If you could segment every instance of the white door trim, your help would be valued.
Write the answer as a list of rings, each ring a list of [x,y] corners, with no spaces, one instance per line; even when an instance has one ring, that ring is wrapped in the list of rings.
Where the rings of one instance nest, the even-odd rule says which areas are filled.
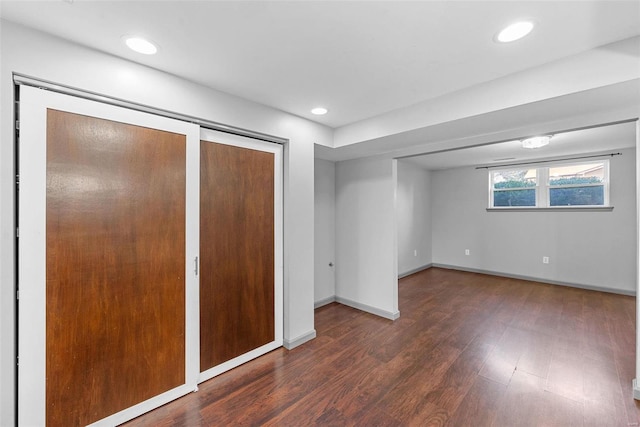
[[[266,152],[274,154],[274,269],[275,288],[274,301],[275,336],[273,341],[200,373],[198,383],[205,381],[277,348],[283,346],[283,326],[284,322],[283,309],[283,265],[283,167],[282,158],[283,146],[276,144],[208,129],[201,129],[201,140]]]
[[[187,150],[186,168],[187,174],[187,200],[185,282],[186,289],[185,384],[91,424],[97,426],[115,425],[131,419],[197,389],[199,362],[198,280],[193,267],[193,261],[198,254],[199,142],[199,126],[194,124],[43,90],[22,85],[20,95],[20,118],[19,163],[20,185],[18,207],[19,211],[18,276],[19,280],[18,351],[19,362],[18,375],[18,425],[31,426],[45,425],[45,397],[46,289],[46,126],[46,113],[49,108],[182,134],[186,136]]]

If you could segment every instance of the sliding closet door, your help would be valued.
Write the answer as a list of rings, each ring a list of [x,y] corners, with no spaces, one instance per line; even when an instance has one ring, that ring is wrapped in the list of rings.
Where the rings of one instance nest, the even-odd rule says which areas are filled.
[[[211,131],[203,131],[200,152],[201,167],[200,174],[200,365],[203,380],[282,345],[282,333],[281,188],[281,146],[273,144]]]
[[[194,389],[193,365],[196,360],[187,309],[196,305],[197,295],[187,292],[187,282],[197,283],[192,265],[198,241],[187,235],[188,198],[187,145],[197,144],[198,128],[184,123],[23,87],[21,92],[20,191],[19,314],[19,422],[24,425],[73,426],[100,422],[108,426],[119,423]]]

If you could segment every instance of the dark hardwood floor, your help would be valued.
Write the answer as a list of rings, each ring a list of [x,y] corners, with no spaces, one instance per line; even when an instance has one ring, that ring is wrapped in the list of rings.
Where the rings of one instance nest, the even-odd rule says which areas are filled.
[[[632,397],[632,380],[635,375],[635,298],[631,297],[464,272],[433,268],[402,279],[399,286],[400,319],[393,322],[335,303],[317,309],[315,315],[316,339],[290,351],[279,349],[200,385],[200,390],[130,422],[126,426],[213,426],[248,425],[293,426],[321,425],[334,426],[636,426],[640,418],[640,407]]]

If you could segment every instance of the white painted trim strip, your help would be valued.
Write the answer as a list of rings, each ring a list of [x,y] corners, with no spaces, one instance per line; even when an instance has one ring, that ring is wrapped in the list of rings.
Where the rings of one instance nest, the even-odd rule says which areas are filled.
[[[400,316],[400,311],[392,312],[384,310],[365,304],[353,301],[342,297],[336,296],[336,301],[344,305],[381,317],[392,320],[397,320]]]
[[[252,360],[265,354],[282,346],[279,341],[274,341],[264,345],[241,355],[221,364],[215,366],[199,374],[198,380],[198,384],[210,379],[232,369]]]
[[[314,309],[316,309],[329,304],[336,301],[336,299],[335,295],[316,301],[314,304]]]
[[[400,279],[411,275],[430,268],[434,265],[431,263],[424,265],[408,271],[400,274],[398,275],[398,279]]]
[[[288,139],[245,129],[175,112],[154,107],[106,95],[80,89],[46,80],[24,75],[14,72],[13,77],[14,84],[19,85],[30,86],[76,97],[143,112],[196,124],[204,128],[215,130],[223,132],[280,144],[288,143]]]
[[[611,212],[615,208],[612,206],[559,206],[557,207],[498,207],[486,208],[486,212]]]
[[[290,350],[316,338],[316,333],[315,329],[304,334],[299,336],[293,340],[285,339],[283,346],[288,350]]]
[[[192,385],[184,385],[168,391],[121,411],[88,425],[87,427],[107,427],[116,426],[128,421],[163,405],[179,398],[191,392],[196,392],[199,387]]]
[[[200,140],[208,142],[255,150],[273,154],[274,158],[274,284],[274,341],[259,347],[200,373],[198,379],[198,384],[258,357],[283,345],[284,325],[284,273],[283,248],[284,244],[283,225],[283,168],[282,163],[283,149],[281,145],[253,139],[238,135],[233,135],[209,129],[200,129]]]
[[[470,272],[502,277],[517,279],[541,283],[596,291],[632,296],[636,296],[636,292],[627,290],[601,287],[583,284],[565,282],[557,281],[529,276],[514,274],[493,271],[489,270],[470,268],[446,264],[433,263],[431,267]]]
[[[632,381],[633,394],[633,398],[636,400],[640,400],[640,388],[639,388],[637,383],[637,379],[634,378]]]
[[[18,202],[20,215],[19,223],[22,228],[18,247],[19,263],[18,267],[20,282],[18,345],[20,362],[18,377],[18,418],[21,425],[43,425],[46,418],[45,392],[46,372],[46,358],[43,350],[46,339],[46,220],[46,113],[48,108],[110,120],[185,135],[186,147],[199,148],[199,127],[185,122],[68,96],[55,92],[26,87],[21,90],[20,114],[22,122],[20,148],[31,155],[21,157],[19,167],[21,191]],[[154,397],[95,422],[94,425],[116,425],[133,418],[196,389],[195,382],[199,365],[197,344],[198,340],[198,317],[190,314],[197,305],[197,289],[192,286],[198,280],[191,272],[191,255],[197,247],[197,235],[187,234],[186,238],[185,281],[185,383]],[[187,154],[187,169],[194,159]],[[185,229],[189,228],[185,222]]]

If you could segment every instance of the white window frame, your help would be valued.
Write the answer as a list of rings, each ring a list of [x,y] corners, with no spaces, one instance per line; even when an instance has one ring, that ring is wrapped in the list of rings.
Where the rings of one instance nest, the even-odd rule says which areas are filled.
[[[522,209],[524,208],[529,209],[538,207],[540,204],[540,182],[539,169],[534,167],[527,167],[524,164],[523,167],[513,167],[489,169],[488,180],[489,178],[489,193],[488,206],[492,209]],[[525,169],[536,169],[536,183],[535,187],[523,187],[511,188],[503,190],[498,190],[497,192],[524,190],[535,190],[535,206],[493,206],[495,190],[493,180],[496,172],[506,172],[523,170]]]
[[[610,208],[610,159],[595,159],[591,160],[561,161],[549,162],[535,168],[524,164],[520,167],[510,167],[489,169],[488,180],[489,189],[488,196],[488,205],[489,209],[509,210],[526,209],[573,209],[596,208]],[[535,206],[494,206],[494,197],[495,193],[494,184],[494,177],[497,172],[505,172],[525,169],[536,169],[536,187],[531,187],[513,188],[508,190],[529,189],[535,188]],[[603,183],[591,184],[561,185],[551,185],[550,180],[549,168],[576,165],[601,162],[603,166]],[[567,188],[603,186],[603,205],[572,205],[550,206],[550,190],[557,188]]]
[[[593,161],[574,161],[554,162],[549,164],[545,169],[546,174],[545,179],[545,186],[544,205],[542,206],[553,208],[591,207],[609,207],[610,205],[609,193],[610,185],[610,176],[609,178],[610,163],[609,159],[597,159]],[[550,181],[549,170],[551,168],[561,166],[567,166],[584,164],[588,164],[591,163],[603,163],[603,180],[601,183],[593,184],[558,185],[551,185]],[[551,206],[550,203],[550,190],[557,188],[568,188],[591,187],[595,187],[598,186],[603,186],[603,204],[599,205]]]

